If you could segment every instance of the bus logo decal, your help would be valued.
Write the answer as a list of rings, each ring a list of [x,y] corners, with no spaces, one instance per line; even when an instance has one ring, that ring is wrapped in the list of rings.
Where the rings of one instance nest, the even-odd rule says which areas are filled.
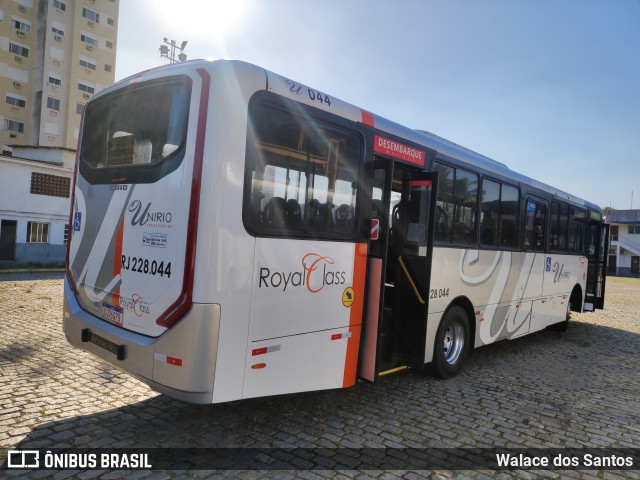
[[[172,220],[172,216],[171,212],[163,212],[155,211],[149,212],[152,204],[148,203],[144,210],[142,208],[142,202],[139,200],[133,200],[128,207],[128,211],[133,214],[131,221],[131,226],[137,226],[135,225],[154,227],[171,228],[170,224]]]
[[[296,287],[304,287],[311,293],[319,293],[325,286],[338,285],[345,285],[347,272],[343,271],[337,271],[330,268],[336,262],[333,258],[315,253],[309,253],[304,255],[301,261],[303,271],[285,272],[277,271],[273,272],[269,267],[261,267],[259,272],[258,287],[273,288],[281,288],[284,293],[289,286]]]

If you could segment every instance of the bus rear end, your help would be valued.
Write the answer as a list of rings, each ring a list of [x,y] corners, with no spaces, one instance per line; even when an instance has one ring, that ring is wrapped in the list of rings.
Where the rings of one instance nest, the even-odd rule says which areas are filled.
[[[79,146],[71,214],[72,235],[69,243],[65,283],[64,330],[70,344],[87,350],[144,381],[158,391],[199,404],[211,402],[220,309],[218,305],[192,304],[192,297],[200,188],[205,132],[211,77],[205,68],[182,67],[175,69],[163,69],[133,78],[109,89],[89,102],[85,110]],[[163,335],[169,328],[172,335]]]

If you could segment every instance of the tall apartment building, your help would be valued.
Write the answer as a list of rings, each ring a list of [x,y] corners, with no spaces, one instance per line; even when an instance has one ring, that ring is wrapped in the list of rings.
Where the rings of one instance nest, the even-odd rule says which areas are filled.
[[[0,139],[4,154],[10,154],[12,144],[52,147],[76,148],[79,134],[80,116],[85,103],[97,92],[114,83],[119,0],[0,0]]]

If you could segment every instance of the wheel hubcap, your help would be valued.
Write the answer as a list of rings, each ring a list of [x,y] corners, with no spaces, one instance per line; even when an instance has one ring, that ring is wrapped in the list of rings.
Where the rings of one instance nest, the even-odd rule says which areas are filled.
[[[464,346],[464,331],[462,327],[459,323],[452,323],[447,329],[444,336],[444,357],[447,362],[452,365],[456,363]]]

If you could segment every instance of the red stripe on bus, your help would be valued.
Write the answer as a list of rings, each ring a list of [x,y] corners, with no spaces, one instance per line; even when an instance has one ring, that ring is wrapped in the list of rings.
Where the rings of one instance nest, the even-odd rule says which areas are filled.
[[[362,123],[370,127],[374,127],[374,119],[373,115],[369,112],[363,109],[361,109]]]
[[[359,347],[363,312],[367,256],[368,245],[365,243],[359,243],[355,246],[352,288],[354,292],[354,299],[350,308],[349,331],[352,335],[347,341],[347,348],[343,380],[343,387],[347,387],[353,385],[356,380]]]
[[[202,174],[205,139],[211,81],[210,75],[204,68],[198,68],[197,72],[200,76],[202,81],[197,126],[190,200],[187,234],[182,294],[156,321],[157,324],[169,328],[191,308],[195,269],[196,248]]]
[[[84,107],[83,109],[76,151],[76,157],[73,175],[73,179],[71,189],[71,197],[69,219],[69,236],[67,240],[66,259],[66,275],[71,289],[74,295],[78,295],[79,292],[74,273],[72,272],[70,255],[71,245],[74,230],[73,226],[74,224],[73,219],[74,215],[75,195],[79,166],[80,148],[83,134],[84,116]]]

